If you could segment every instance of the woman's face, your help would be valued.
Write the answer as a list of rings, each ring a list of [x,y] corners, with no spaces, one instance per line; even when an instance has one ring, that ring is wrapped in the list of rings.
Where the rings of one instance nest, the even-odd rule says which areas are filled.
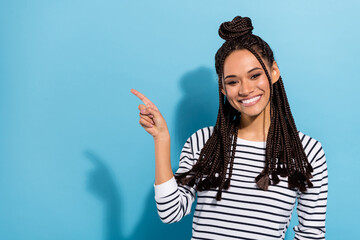
[[[222,92],[227,98],[231,105],[243,115],[246,115],[250,117],[256,117],[264,112],[264,111],[268,106],[270,95],[270,86],[266,74],[257,58],[248,50],[243,49],[234,51],[225,59],[224,66],[224,75]],[[266,61],[263,60],[271,77],[273,83],[279,79],[280,73],[275,61],[271,68],[267,65]]]

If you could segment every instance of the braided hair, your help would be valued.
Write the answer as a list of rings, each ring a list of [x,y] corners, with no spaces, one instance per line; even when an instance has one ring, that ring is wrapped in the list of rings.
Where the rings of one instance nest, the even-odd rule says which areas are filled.
[[[275,185],[279,183],[279,176],[288,178],[288,188],[298,188],[302,193],[306,191],[307,187],[312,187],[313,185],[310,180],[313,169],[309,163],[301,142],[289,105],[281,76],[276,82],[272,84],[270,76],[265,66],[263,58],[271,67],[274,61],[274,55],[269,45],[262,39],[258,36],[252,34],[253,27],[250,18],[237,16],[232,21],[222,23],[219,29],[219,33],[220,37],[226,40],[216,53],[215,58],[215,66],[218,77],[219,91],[219,107],[217,119],[213,132],[200,152],[198,160],[189,171],[175,175],[178,184],[193,186],[195,184],[198,191],[208,190],[211,188],[218,188],[216,200],[221,200],[222,190],[229,188],[232,174],[234,159],[241,113],[231,106],[228,100],[221,91],[222,85],[224,61],[234,50],[247,49],[257,58],[265,72],[269,82],[270,88],[270,125],[266,143],[265,165],[263,170],[255,179],[256,184],[260,189],[267,190],[269,185]],[[228,176],[227,173],[229,163],[230,165]]]

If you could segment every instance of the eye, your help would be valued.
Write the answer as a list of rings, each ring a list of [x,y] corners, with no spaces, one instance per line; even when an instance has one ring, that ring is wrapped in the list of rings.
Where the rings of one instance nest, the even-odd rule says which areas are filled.
[[[237,83],[234,81],[230,81],[225,84],[229,85],[233,85]]]
[[[260,74],[256,74],[251,77],[251,79],[255,79],[259,77],[261,74],[259,73]]]

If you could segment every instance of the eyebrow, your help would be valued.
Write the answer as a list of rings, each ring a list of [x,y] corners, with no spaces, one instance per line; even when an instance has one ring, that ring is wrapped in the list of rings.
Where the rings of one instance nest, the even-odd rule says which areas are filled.
[[[256,67],[252,69],[247,72],[248,73],[249,73],[256,70],[260,69],[261,71],[261,68],[257,67]],[[229,75],[225,77],[224,80],[227,78],[234,77],[238,77],[235,75]]]

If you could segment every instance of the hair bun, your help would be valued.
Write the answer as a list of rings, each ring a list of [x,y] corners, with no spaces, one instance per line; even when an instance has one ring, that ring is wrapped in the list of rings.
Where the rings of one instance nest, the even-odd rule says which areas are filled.
[[[220,37],[225,40],[229,40],[248,34],[252,33],[253,27],[251,21],[251,19],[247,17],[236,16],[232,21],[225,22],[220,25],[219,32]]]

